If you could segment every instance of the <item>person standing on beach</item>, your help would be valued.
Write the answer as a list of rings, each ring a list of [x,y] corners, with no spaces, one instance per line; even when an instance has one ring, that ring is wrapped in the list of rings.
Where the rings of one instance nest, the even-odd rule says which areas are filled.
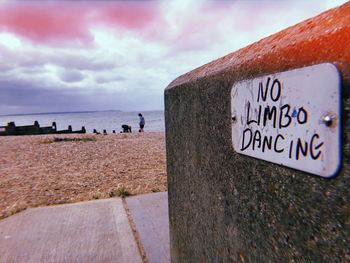
[[[138,114],[138,115],[140,119],[139,123],[140,127],[139,133],[140,132],[144,132],[145,120],[141,113]]]

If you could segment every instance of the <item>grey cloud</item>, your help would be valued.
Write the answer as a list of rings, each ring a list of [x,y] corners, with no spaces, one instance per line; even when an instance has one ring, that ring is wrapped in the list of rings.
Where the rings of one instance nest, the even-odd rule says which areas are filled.
[[[0,61],[5,61],[7,65],[18,68],[24,68],[41,67],[50,64],[62,67],[63,68],[80,70],[99,71],[110,70],[115,68],[118,66],[116,62],[119,59],[115,58],[106,58],[94,57],[93,52],[89,53],[87,50],[87,54],[75,54],[72,52],[47,52],[39,50],[34,50],[23,52],[16,52],[5,47],[0,46]]]
[[[10,65],[3,63],[0,62],[0,72],[2,73],[11,71],[13,69]]]
[[[66,70],[68,69],[64,70],[63,71],[60,75],[60,77],[62,81],[71,83],[74,82],[79,82],[83,80],[84,79],[84,75],[79,71],[75,70]]]
[[[99,58],[95,58],[87,57],[79,55],[66,55],[62,56],[54,56],[50,59],[52,63],[61,66],[61,67],[75,69],[80,70],[101,71],[114,69],[117,66],[114,62],[106,60],[100,60]]]
[[[43,82],[24,81],[16,79],[4,80],[0,80],[0,114],[13,114],[28,113],[51,112],[77,111],[92,110],[103,110],[118,109],[126,111],[139,110],[163,109],[163,91],[158,92],[145,89],[138,92],[132,91],[114,91],[93,87],[87,87],[87,89],[75,88],[66,88],[62,86],[50,87]]]
[[[0,54],[0,59],[7,58],[13,69],[6,73],[0,71],[0,115],[3,114],[68,111],[100,110],[119,109],[127,111],[161,109],[163,108],[163,86],[157,92],[150,83],[160,85],[148,75],[136,74],[137,69],[128,67],[112,70],[121,66],[116,58],[107,57],[94,57],[93,54],[81,55],[68,52],[38,52],[31,52]],[[88,75],[96,79],[94,86],[75,87],[75,83]],[[66,83],[59,82],[46,66],[51,64],[59,68],[58,76]],[[138,83],[138,78],[147,83]],[[143,65],[141,69],[152,65]],[[105,83],[113,83],[109,85],[99,85]]]
[[[18,80],[0,80],[0,110],[1,114],[20,113],[45,112],[56,111],[62,111],[65,109],[79,109],[86,104],[86,100],[79,89],[63,89],[59,90],[50,88],[40,83],[36,83]],[[16,109],[14,113],[14,109]]]
[[[42,67],[38,66],[30,66],[32,67],[28,67],[20,68],[20,69],[22,73],[30,74],[43,73],[47,71]]]
[[[113,77],[96,77],[95,80],[96,83],[101,84],[113,82],[117,82],[126,80],[125,77],[120,76],[117,76]]]

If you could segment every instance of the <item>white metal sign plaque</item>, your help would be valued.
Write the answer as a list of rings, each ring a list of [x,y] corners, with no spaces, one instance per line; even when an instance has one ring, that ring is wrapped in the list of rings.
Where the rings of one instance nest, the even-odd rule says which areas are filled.
[[[239,153],[304,171],[323,177],[333,177],[340,168],[341,160],[340,117],[340,93],[341,84],[339,72],[333,64],[325,63],[317,65],[264,76],[235,83],[231,91],[232,127],[232,141],[234,150]]]

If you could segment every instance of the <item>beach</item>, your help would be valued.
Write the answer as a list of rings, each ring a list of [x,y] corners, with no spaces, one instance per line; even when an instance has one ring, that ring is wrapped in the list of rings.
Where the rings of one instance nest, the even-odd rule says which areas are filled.
[[[0,137],[0,218],[6,217],[30,207],[34,207],[76,202],[87,200],[106,198],[131,194],[133,195],[167,190],[165,150],[165,137],[163,132],[148,132],[144,133],[122,133],[103,135],[81,134],[22,136],[8,136]]]

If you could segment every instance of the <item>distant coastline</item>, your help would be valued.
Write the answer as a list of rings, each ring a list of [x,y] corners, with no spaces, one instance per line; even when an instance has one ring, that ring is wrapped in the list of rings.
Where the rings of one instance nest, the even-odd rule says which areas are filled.
[[[124,112],[121,110],[103,110],[99,111],[95,110],[96,111],[75,111],[57,112],[52,112],[30,113],[25,113],[7,114],[0,114],[0,116],[22,116],[39,115],[47,115],[62,114],[83,113],[88,113],[105,112]]]

